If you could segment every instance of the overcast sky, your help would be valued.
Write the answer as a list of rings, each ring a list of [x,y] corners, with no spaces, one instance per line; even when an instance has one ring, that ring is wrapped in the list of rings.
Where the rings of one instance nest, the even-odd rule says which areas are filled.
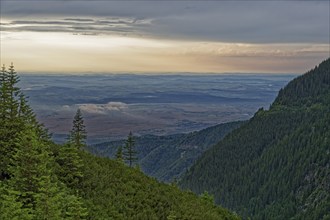
[[[14,63],[20,71],[55,72],[202,72],[213,72],[218,73],[227,72],[296,73],[303,72],[330,56],[329,47],[330,29],[329,18],[330,2],[326,1],[200,1],[1,1],[1,64]]]

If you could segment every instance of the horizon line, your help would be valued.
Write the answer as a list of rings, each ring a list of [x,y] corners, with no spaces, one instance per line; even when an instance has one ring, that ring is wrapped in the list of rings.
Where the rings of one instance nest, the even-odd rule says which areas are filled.
[[[79,76],[88,75],[142,75],[149,76],[147,75],[154,76],[163,76],[170,75],[168,76],[181,75],[199,75],[199,76],[203,75],[207,76],[208,75],[297,75],[302,74],[304,73],[282,72],[138,72],[140,71],[132,72],[79,72],[51,72],[35,71],[37,72],[29,71],[18,71],[15,69],[16,73],[17,71],[19,75],[44,75],[42,76],[49,75],[62,75],[60,76],[67,75],[75,75]]]

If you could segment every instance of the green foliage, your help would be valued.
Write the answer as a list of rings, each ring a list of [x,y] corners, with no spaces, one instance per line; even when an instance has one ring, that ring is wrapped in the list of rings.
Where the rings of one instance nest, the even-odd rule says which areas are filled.
[[[250,121],[227,136],[215,146],[206,152],[186,174],[179,184],[184,188],[188,188],[197,193],[207,191],[213,194],[217,203],[234,210],[244,217],[250,216],[254,219],[324,219],[329,212],[330,196],[330,172],[329,167],[330,155],[329,151],[330,141],[330,59],[328,59],[313,70],[289,83],[279,94],[269,111],[260,109]]]
[[[329,67],[330,63],[330,59],[327,59],[310,71],[303,75],[298,77],[290,82],[284,89],[280,90],[279,94],[274,103],[273,106],[279,105],[290,106],[309,106],[317,102],[324,102],[326,97],[323,95],[328,93],[330,88],[330,71]]]
[[[0,192],[0,219],[9,220],[15,219],[19,220],[40,219],[54,220],[61,219],[70,219],[75,220],[90,219],[165,219],[169,217],[179,219],[226,219],[238,219],[238,217],[232,214],[227,210],[207,203],[192,193],[180,191],[177,187],[160,183],[153,179],[146,176],[138,169],[129,168],[121,162],[103,158],[98,158],[81,150],[85,145],[86,134],[81,113],[78,109],[75,117],[69,143],[62,146],[56,145],[49,140],[47,132],[38,123],[24,96],[16,86],[19,79],[11,66],[8,72],[4,67],[1,74],[0,115],[1,124],[0,135],[1,165]],[[131,147],[131,152],[133,152],[134,143],[132,134],[130,134],[127,141],[127,146]],[[130,159],[132,164],[135,155],[132,153]]]
[[[155,177],[160,180],[166,182],[171,182],[175,179],[180,177],[197,159],[203,152],[218,142],[227,134],[244,123],[242,122],[230,122],[207,128],[200,131],[193,132],[186,134],[177,134],[165,136],[161,136],[147,135],[138,137],[134,137],[135,143],[135,148],[138,153],[138,163],[143,171],[147,175]],[[114,141],[110,142],[106,142],[90,146],[88,146],[88,150],[94,154],[104,157],[105,156],[112,158],[116,158],[116,152],[120,146],[124,145],[126,141]]]
[[[63,217],[66,219],[71,220],[77,220],[84,219],[88,217],[88,213],[87,208],[84,207],[84,203],[81,198],[78,197],[73,195],[67,195],[65,199],[63,204],[65,204],[65,209]]]
[[[80,109],[78,109],[74,117],[72,130],[71,131],[69,137],[69,142],[77,148],[80,149],[84,148],[86,146],[86,142],[87,134],[85,128],[83,117]]]
[[[117,152],[116,153],[116,157],[115,157],[117,161],[122,162],[124,162],[123,153],[123,151],[122,146],[119,146]]]
[[[88,212],[99,219],[168,219],[169,217],[179,219],[240,219],[228,211],[222,208],[210,203],[190,192],[184,192],[180,190],[175,186],[157,182],[155,179],[145,176],[141,171],[129,167],[119,162],[105,158],[100,158],[85,152],[80,152],[84,162],[84,180],[80,192],[88,205]]]
[[[134,138],[132,134],[132,132],[130,132],[125,143],[123,154],[123,157],[126,162],[128,162],[129,166],[132,167],[133,165],[138,159],[136,155],[137,155],[137,153],[135,149],[135,143]]]
[[[73,188],[78,187],[82,180],[83,176],[83,162],[79,155],[79,149],[72,144],[68,143],[60,147],[58,151],[58,155],[54,158],[59,166],[57,170],[56,169],[56,173],[60,181],[66,184],[69,188]]]
[[[214,204],[214,196],[209,194],[207,191],[205,191],[199,196],[206,202],[212,204]]]
[[[19,196],[19,192],[16,191],[6,184],[3,184],[0,180],[0,215],[1,219],[6,220],[30,220],[34,218],[35,217],[31,214],[32,210],[27,208],[23,208],[23,203],[18,200]]]
[[[0,180],[2,180],[10,177],[11,174],[8,170],[9,164],[17,148],[16,144],[16,140],[19,136],[21,131],[25,129],[33,129],[43,141],[48,142],[49,138],[45,129],[38,123],[32,110],[27,104],[26,99],[24,95],[16,85],[19,81],[19,78],[16,73],[12,64],[7,71],[3,65],[0,75],[0,146]],[[28,126],[30,128],[25,128]]]
[[[54,159],[53,153],[50,148],[51,144],[48,133],[36,120],[33,112],[28,105],[24,96],[16,85],[19,80],[14,69],[11,65],[8,72],[3,68],[1,74],[0,100],[1,126],[0,132],[1,170],[0,186],[1,194],[0,219],[61,219],[65,218],[65,210],[72,208],[76,208],[82,204],[77,203],[71,207],[70,203],[65,203],[66,197],[70,196],[70,192],[62,182],[58,181],[55,170],[56,166]],[[81,219],[85,215],[80,215]]]

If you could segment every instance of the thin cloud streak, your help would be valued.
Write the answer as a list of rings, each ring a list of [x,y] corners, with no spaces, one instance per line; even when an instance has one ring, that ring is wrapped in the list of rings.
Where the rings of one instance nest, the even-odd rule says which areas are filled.
[[[283,1],[273,2],[251,1],[247,2],[239,1],[200,2],[174,1],[161,2],[143,1],[99,1],[95,2],[85,1],[53,1],[49,2],[33,1],[22,1],[16,2],[4,1],[1,8],[2,18],[14,22],[20,18],[26,18],[25,22],[29,23],[29,20],[40,21],[56,19],[71,19],[76,22],[94,22],[95,25],[102,20],[109,24],[116,24],[122,23],[128,25],[137,33],[157,38],[205,41],[238,42],[243,43],[329,43],[329,1]],[[146,25],[141,25],[138,21],[142,21]],[[113,19],[118,18],[117,23]]]
[[[49,2],[39,1],[1,1],[1,63],[9,63],[13,61],[25,71],[54,72],[201,72],[301,72],[329,56],[329,1],[321,2],[284,2],[238,1],[204,2],[173,1],[167,2],[136,1],[124,2],[112,1],[108,2],[54,1]]]

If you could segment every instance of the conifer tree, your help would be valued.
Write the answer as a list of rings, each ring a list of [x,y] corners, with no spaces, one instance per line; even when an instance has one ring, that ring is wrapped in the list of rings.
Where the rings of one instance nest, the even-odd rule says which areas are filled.
[[[49,137],[47,131],[38,123],[34,114],[32,110],[28,105],[25,96],[17,85],[19,78],[12,63],[8,70],[3,66],[0,73],[0,145],[0,179],[8,179],[11,175],[8,170],[9,165],[11,160],[17,149],[16,140],[19,136],[20,132],[26,129],[26,126],[29,126],[29,129],[34,129],[37,133],[40,138],[49,141]]]
[[[20,117],[19,112],[20,104],[19,100],[22,93],[16,84],[20,81],[15,71],[12,63],[7,71],[4,65],[1,70],[0,83],[1,88],[0,89],[0,148],[0,180],[3,179],[9,178],[10,174],[8,171],[8,166],[12,157],[16,150],[15,141],[19,132],[24,129],[24,120]]]
[[[17,151],[13,157],[9,170],[12,174],[12,178],[8,182],[13,188],[21,193],[20,200],[25,208],[35,208],[38,200],[47,194],[46,196],[51,197],[55,195],[58,190],[54,182],[52,170],[52,160],[50,156],[50,151],[47,146],[43,146],[38,140],[38,138],[33,130],[27,130],[20,133],[20,137],[16,140],[18,146]]]
[[[79,184],[81,181],[83,177],[83,162],[79,154],[79,149],[78,149],[71,144],[67,143],[60,147],[58,156],[56,157],[56,161],[59,165],[60,166],[57,170],[57,175],[60,181],[62,181],[67,186],[72,189],[75,188],[79,188]]]
[[[57,158],[57,162],[60,166],[58,171],[58,175],[61,181],[66,184],[69,188],[74,188],[78,189],[81,181],[83,177],[83,162],[79,154],[79,150],[86,146],[86,138],[87,136],[84,123],[83,117],[80,109],[78,109],[74,117],[72,129],[69,136],[69,142],[61,147],[59,151],[59,154]]]
[[[83,117],[80,109],[78,109],[74,117],[72,130],[71,131],[69,138],[69,142],[75,146],[76,148],[81,149],[86,146],[86,142],[87,134],[85,128]]]
[[[8,182],[9,186],[13,188],[19,195],[17,199],[18,205],[22,204],[21,209],[25,209],[32,210],[35,219],[54,219],[54,220],[66,218],[71,219],[83,219],[87,214],[87,212],[79,198],[71,194],[63,184],[58,181],[53,169],[54,165],[54,161],[50,154],[50,149],[38,140],[36,133],[29,129],[20,134],[20,138],[17,140],[19,147],[13,158],[12,163],[9,169],[13,175]],[[68,173],[62,173],[63,176],[69,175],[75,171],[66,170]],[[81,210],[77,213],[72,213],[72,210]],[[71,218],[68,216],[75,216],[75,218]]]
[[[19,120],[14,118],[15,114],[18,108],[18,102],[17,98],[19,91],[15,84],[18,82],[18,77],[17,77],[12,65],[10,67],[10,71],[6,70],[4,65],[1,70],[0,95],[0,131],[0,178],[1,179],[9,178],[8,167],[10,159],[13,155],[15,151],[15,147],[13,141],[15,139],[16,135],[19,125]]]
[[[133,164],[134,163],[138,160],[137,155],[137,153],[135,149],[135,143],[134,138],[132,132],[130,132],[127,139],[125,143],[123,154],[124,160],[128,163],[131,168]]]
[[[66,208],[65,211],[64,218],[70,220],[76,220],[85,219],[88,215],[88,213],[87,208],[85,208],[83,203],[80,198],[74,195],[68,195],[65,199]]]
[[[20,220],[30,220],[34,219],[34,215],[31,213],[33,212],[31,209],[23,208],[23,203],[19,201],[18,200],[20,192],[16,191],[11,187],[7,184],[4,184],[1,180],[0,182],[0,219],[5,220],[19,219]]]
[[[116,160],[120,162],[123,162],[124,161],[123,156],[123,150],[122,146],[119,146],[117,151],[116,154]]]
[[[25,96],[17,86],[19,79],[12,65],[8,68],[8,72],[3,66],[0,73],[0,181],[0,219],[8,220],[15,219],[69,219],[84,219],[87,213],[79,197],[71,194],[64,184],[59,181],[54,169],[55,162],[50,147],[51,142],[47,131],[37,121],[34,113],[27,103]],[[62,176],[70,176],[71,173],[75,174],[75,170],[67,170]],[[77,159],[70,159],[76,162]],[[68,156],[73,156],[69,152]],[[78,163],[83,163],[78,160]]]

